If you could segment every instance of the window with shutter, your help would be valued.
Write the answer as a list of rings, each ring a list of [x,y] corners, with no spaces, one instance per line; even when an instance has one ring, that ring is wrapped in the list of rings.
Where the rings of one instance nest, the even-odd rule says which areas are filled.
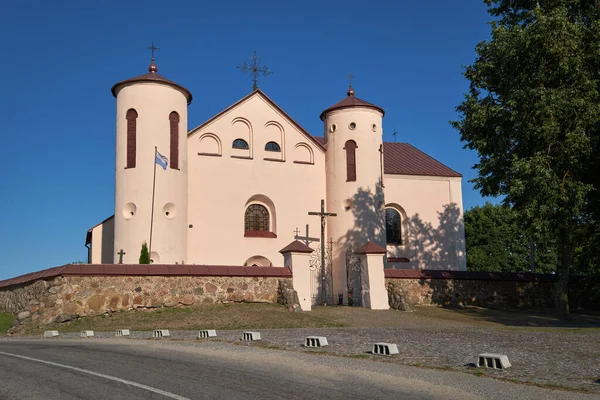
[[[136,122],[138,115],[135,109],[129,109],[126,114],[127,127],[126,160],[126,168],[135,168],[136,164]]]
[[[177,112],[173,112],[169,115],[170,125],[170,165],[172,169],[179,169],[178,159],[179,151],[179,123],[180,119]]]

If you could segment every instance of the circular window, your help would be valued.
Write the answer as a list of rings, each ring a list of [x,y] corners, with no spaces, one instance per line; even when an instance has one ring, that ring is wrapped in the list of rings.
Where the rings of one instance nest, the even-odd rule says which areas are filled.
[[[170,219],[174,218],[176,214],[176,208],[174,204],[172,203],[167,203],[163,208],[163,212],[166,217]]]
[[[123,217],[126,219],[131,219],[136,214],[137,208],[135,204],[130,202],[130,203],[125,204],[122,211]]]
[[[150,254],[150,263],[153,264],[159,264],[160,262],[160,257],[158,253],[153,251]]]
[[[372,125],[372,129],[375,133],[377,128],[376,124],[374,124]]]
[[[353,204],[353,202],[351,199],[347,199],[342,202],[342,207],[344,211],[348,211],[352,208]]]
[[[336,124],[332,124],[329,129],[332,133],[336,131],[337,127]]]
[[[352,122],[349,124],[349,129],[354,130],[356,127],[356,123]]]

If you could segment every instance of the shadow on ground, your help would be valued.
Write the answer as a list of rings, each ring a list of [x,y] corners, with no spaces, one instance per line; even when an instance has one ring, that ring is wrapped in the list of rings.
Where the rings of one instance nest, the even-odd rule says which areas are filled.
[[[417,310],[425,316],[443,319],[450,319],[454,321],[461,322],[488,325],[497,325],[521,327],[537,327],[594,328],[600,328],[600,313],[596,312],[584,312],[577,314],[571,314],[571,320],[562,320],[551,310],[530,310],[508,309],[494,309],[478,307],[443,308],[433,307],[419,307]]]

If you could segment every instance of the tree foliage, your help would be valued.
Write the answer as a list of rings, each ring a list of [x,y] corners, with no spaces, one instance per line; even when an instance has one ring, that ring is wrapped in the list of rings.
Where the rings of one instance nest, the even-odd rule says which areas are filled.
[[[467,270],[472,271],[497,272],[531,272],[531,250],[533,250],[534,271],[547,273],[556,271],[556,254],[552,238],[530,231],[517,212],[508,206],[487,203],[483,206],[473,207],[464,213],[464,221],[467,257]]]
[[[150,264],[150,257],[148,247],[145,241],[142,244],[139,260],[139,264]]]
[[[598,179],[593,167],[599,167],[598,154],[600,115],[598,86],[600,67],[600,0],[485,0],[493,17],[491,39],[476,45],[476,60],[464,73],[471,86],[462,104],[457,107],[461,119],[454,123],[467,147],[478,152],[480,161],[474,166],[479,172],[474,184],[485,196],[504,196],[505,203],[512,206],[532,231],[546,232],[557,240],[559,282],[556,289],[557,309],[563,313],[569,313],[567,294],[569,274],[576,252],[577,237],[584,228],[596,225]]]

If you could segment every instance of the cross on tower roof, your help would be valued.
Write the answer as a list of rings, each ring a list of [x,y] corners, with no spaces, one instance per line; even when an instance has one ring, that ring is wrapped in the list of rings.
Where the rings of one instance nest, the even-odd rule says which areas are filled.
[[[156,50],[160,50],[160,48],[155,47],[154,42],[153,40],[151,46],[145,48],[151,50],[152,61],[155,57],[155,52]]]
[[[350,98],[350,96],[354,96],[354,92],[355,93],[352,86],[352,79],[356,77],[354,76],[350,73],[348,76],[348,78],[350,82],[349,86],[349,90],[348,90],[347,94]]]
[[[156,49],[157,50],[161,50],[154,45],[154,41],[152,41],[152,45],[148,47],[145,47],[150,50],[151,50],[151,55],[152,55],[151,59],[151,63],[148,69],[149,72],[154,74],[158,72],[158,68],[155,63],[155,58],[154,58]]]
[[[255,50],[253,54],[249,59],[250,63],[249,64],[246,60],[242,65],[235,67],[241,70],[245,74],[253,74],[253,90],[256,90],[258,87],[258,76],[262,76],[266,77],[269,75],[273,74],[273,72],[269,70],[267,66],[260,66],[260,58],[256,54]]]

